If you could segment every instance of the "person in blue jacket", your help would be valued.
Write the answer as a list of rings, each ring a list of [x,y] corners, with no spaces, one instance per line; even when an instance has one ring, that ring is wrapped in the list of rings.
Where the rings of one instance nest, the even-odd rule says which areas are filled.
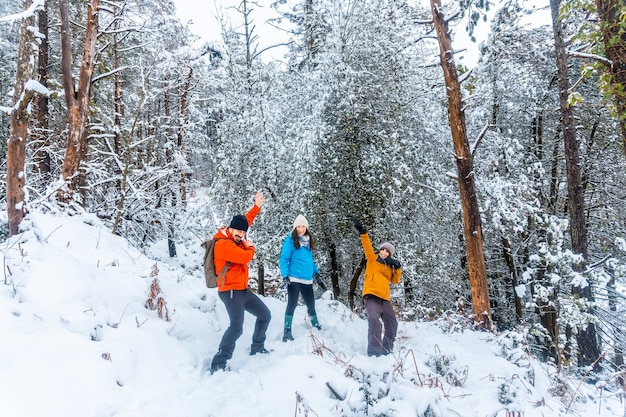
[[[309,230],[308,220],[302,215],[298,215],[294,221],[292,233],[287,236],[284,241],[279,261],[281,275],[288,292],[288,298],[284,321],[283,343],[294,339],[291,330],[293,317],[298,301],[299,295],[302,294],[312,326],[321,331],[315,308],[315,301],[313,289],[313,282],[320,284],[319,270],[313,258],[312,250],[316,249],[315,241]]]

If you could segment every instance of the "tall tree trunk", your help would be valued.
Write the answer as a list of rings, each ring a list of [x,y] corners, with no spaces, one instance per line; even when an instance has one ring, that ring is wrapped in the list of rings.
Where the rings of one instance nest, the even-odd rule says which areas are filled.
[[[339,284],[339,275],[340,277],[339,265],[337,257],[336,245],[332,242],[329,247],[329,252],[331,267],[331,280],[333,292],[334,299],[339,299],[341,292]]]
[[[576,138],[576,131],[573,108],[568,102],[570,93],[569,71],[565,46],[562,30],[562,23],[559,16],[560,0],[550,0],[554,38],[560,102],[561,122],[565,153],[568,188],[568,209],[570,221],[570,232],[573,252],[582,255],[584,259],[588,260],[587,245],[587,229],[584,210],[584,199],[578,146]],[[577,336],[580,358],[580,365],[585,366],[595,362],[600,353],[595,332],[594,324],[589,324],[586,329],[581,329]],[[589,284],[584,289],[577,285],[572,288],[572,292],[593,302],[593,295]],[[580,272],[584,269],[584,265],[579,265]]]
[[[163,198],[170,214],[167,220],[168,234],[168,239],[169,257],[176,257],[177,253],[176,251],[174,223],[175,211],[177,197],[172,186],[168,186],[173,183],[172,178],[168,175],[166,182],[166,186],[163,193],[168,193]],[[171,106],[170,100],[170,84],[169,79],[166,78],[164,90],[165,91],[164,100],[164,107],[165,119],[168,126],[165,134],[167,143],[165,152],[166,162],[169,167],[173,167],[174,157],[174,150],[175,143],[173,139],[173,134],[172,130],[173,122],[170,106]],[[169,195],[169,201],[166,199]]]
[[[560,352],[558,348],[559,341],[558,312],[557,308],[558,304],[558,295],[556,289],[548,294],[541,295],[541,300],[535,303],[535,313],[539,316],[540,322],[547,333],[549,337],[538,337],[538,345],[543,345],[545,350],[544,361],[549,356],[555,358],[560,366],[562,362],[560,356]],[[550,285],[548,277],[549,273],[544,262],[539,270],[538,268],[536,282],[546,287]],[[531,287],[531,292],[534,300],[536,292],[534,283]],[[545,229],[538,232],[545,237]]]
[[[559,197],[559,159],[559,139],[561,128],[559,124],[553,143],[550,165],[550,178],[549,197],[547,204],[548,211],[553,214],[557,213],[559,209],[558,205]]]
[[[189,67],[187,78],[183,86],[181,97],[179,120],[180,126],[178,127],[177,146],[181,155],[184,155],[185,149],[185,132],[187,121],[187,110],[193,72],[193,68]],[[180,198],[182,206],[181,209],[187,206],[187,173],[181,170],[180,175]]]
[[[611,279],[607,283],[608,300],[609,310],[613,314],[617,314],[618,308],[618,300],[616,288],[616,277],[615,279],[616,272],[613,267],[607,265],[606,270]],[[620,343],[616,343],[613,362],[618,368],[622,368],[624,364],[623,352]],[[612,324],[613,330],[613,336],[615,340],[624,340],[624,333],[620,327],[622,327],[614,321]],[[623,385],[623,377],[620,377],[620,381]]]
[[[115,128],[114,139],[114,150],[117,156],[121,156],[122,136],[122,120],[124,116],[124,108],[122,98],[121,71],[121,67],[120,48],[118,32],[120,28],[121,15],[123,9],[116,6],[115,13],[116,18],[114,24],[113,44],[115,76],[114,77],[114,89],[115,93],[114,98],[114,124]],[[118,186],[120,185],[118,180]]]
[[[464,218],[464,232],[466,244],[469,277],[472,295],[472,305],[476,321],[486,328],[491,330],[492,320],[484,257],[482,229],[479,208],[476,194],[473,167],[473,158],[468,144],[464,112],[462,106],[462,95],[448,29],[448,25],[443,12],[440,0],[430,0],[431,10],[440,48],[440,57],[444,75],[448,100],[448,112],[457,165],[457,173]]]
[[[50,133],[49,128],[48,95],[41,94],[37,96],[35,103],[35,111],[37,123],[37,142],[34,155],[35,164],[34,168],[38,173],[48,175],[51,171],[51,161],[50,154],[48,150],[49,138]],[[49,30],[48,13],[50,0],[46,0],[44,4],[44,9],[39,11],[38,20],[39,33],[42,35],[40,40],[38,58],[38,72],[39,82],[46,88],[48,84],[48,66]]]
[[[515,260],[512,253],[509,241],[504,235],[501,239],[504,258],[509,270],[509,274],[505,280],[506,286],[507,301],[511,303],[515,306],[515,311],[516,321],[519,325],[522,321],[522,306],[520,297],[517,294],[516,288],[518,284],[518,277],[517,268],[515,264]]]
[[[59,0],[59,4],[61,24],[61,38],[62,50],[61,63],[67,110],[68,124],[67,143],[65,156],[62,168],[62,179],[68,182],[66,187],[59,192],[59,200],[68,202],[72,199],[78,187],[80,163],[84,160],[88,149],[87,130],[91,92],[91,85],[96,55],[96,46],[98,27],[98,14],[99,0],[89,0],[86,30],[82,61],[79,73],[78,82],[76,87],[72,73],[72,60],[71,41],[66,0]]]
[[[10,114],[10,132],[7,144],[6,177],[7,197],[6,196],[9,235],[12,236],[18,233],[20,224],[27,211],[24,188],[26,182],[25,171],[25,152],[28,135],[28,129],[29,119],[28,108],[34,93],[32,89],[28,89],[26,83],[31,80],[34,70],[35,50],[34,52],[35,37],[33,31],[36,24],[34,14],[30,13],[22,19],[20,29],[20,38],[17,63],[15,89],[13,97],[13,108]],[[25,0],[24,5],[24,10],[28,10],[32,5],[32,0]]]
[[[130,130],[126,136],[123,168],[121,172],[120,187],[120,198],[117,203],[115,220],[112,232],[114,234],[118,234],[118,232],[124,210],[125,199],[129,181],[130,170],[132,161],[131,153],[132,149],[131,146],[131,141],[134,136],[140,118],[143,105],[145,98],[145,93],[143,88],[140,93],[139,100],[134,120]]]
[[[261,259],[258,263],[258,282],[257,280],[258,286],[257,293],[260,295],[265,296],[265,271],[264,264],[262,260]]]
[[[239,7],[239,11],[242,15],[244,22],[245,48],[245,57],[246,67],[248,71],[248,75],[250,74],[250,70],[252,67],[253,52],[252,51],[252,43],[255,38],[256,40],[256,35],[253,34],[255,28],[250,17],[251,9],[248,9],[248,0],[241,0]]]
[[[605,49],[606,57],[611,61],[611,65],[609,69],[611,76],[610,82],[611,86],[611,93],[613,96],[623,142],[624,151],[626,152],[626,33],[623,29],[623,16],[625,5],[623,0],[596,0],[597,14],[601,21],[600,25]]]

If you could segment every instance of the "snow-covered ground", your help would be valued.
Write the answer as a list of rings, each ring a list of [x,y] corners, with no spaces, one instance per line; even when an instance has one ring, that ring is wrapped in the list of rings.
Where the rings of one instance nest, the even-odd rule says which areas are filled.
[[[201,273],[201,247],[178,247],[178,258],[169,259],[165,241],[143,254],[122,238],[114,235],[93,215],[59,217],[32,212],[23,224],[25,232],[1,244],[4,261],[4,280],[0,285],[0,417],[180,417],[379,416],[482,417],[625,416],[621,389],[608,385],[601,389],[566,378],[557,386],[555,370],[527,355],[520,335],[509,333],[496,335],[461,329],[453,320],[432,322],[401,322],[395,355],[371,359],[365,355],[367,322],[327,295],[316,302],[322,330],[310,329],[304,305],[296,309],[293,331],[295,342],[281,342],[284,302],[274,297],[264,299],[273,314],[266,346],[274,351],[267,355],[248,355],[254,317],[246,316],[244,335],[240,338],[228,372],[205,373],[203,362],[213,356],[229,320],[215,289],[206,289]],[[155,277],[161,289],[162,310],[145,308]]]

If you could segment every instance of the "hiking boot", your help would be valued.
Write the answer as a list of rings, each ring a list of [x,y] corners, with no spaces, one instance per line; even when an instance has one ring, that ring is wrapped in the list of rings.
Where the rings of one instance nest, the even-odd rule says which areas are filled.
[[[312,327],[316,328],[316,329],[320,330],[322,329],[320,323],[319,325],[318,319],[316,315],[312,315],[314,316],[310,316],[310,319]]]
[[[210,368],[210,373],[213,374],[219,370],[226,371],[228,370],[226,364],[212,364]]]
[[[285,328],[284,331],[282,341],[285,342],[289,341],[293,341],[294,339],[292,335],[291,330],[290,328]]]
[[[267,349],[264,347],[260,347],[256,348],[252,347],[251,350],[250,355],[263,354],[268,354],[272,351]]]

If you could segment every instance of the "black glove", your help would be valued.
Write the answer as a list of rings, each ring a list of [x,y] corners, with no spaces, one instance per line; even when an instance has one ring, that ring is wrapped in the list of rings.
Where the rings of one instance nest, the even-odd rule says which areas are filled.
[[[313,278],[312,278],[314,283],[318,285],[320,285],[322,282],[321,277],[320,279],[319,273],[315,273],[317,274],[314,274]]]
[[[394,268],[399,269],[401,268],[401,264],[400,263],[397,259],[387,258],[386,261],[387,264]]]
[[[354,226],[361,235],[367,233],[366,229],[359,220],[355,217],[353,220],[354,224]]]
[[[291,283],[288,277],[284,277],[283,280],[283,288],[287,288]]]

